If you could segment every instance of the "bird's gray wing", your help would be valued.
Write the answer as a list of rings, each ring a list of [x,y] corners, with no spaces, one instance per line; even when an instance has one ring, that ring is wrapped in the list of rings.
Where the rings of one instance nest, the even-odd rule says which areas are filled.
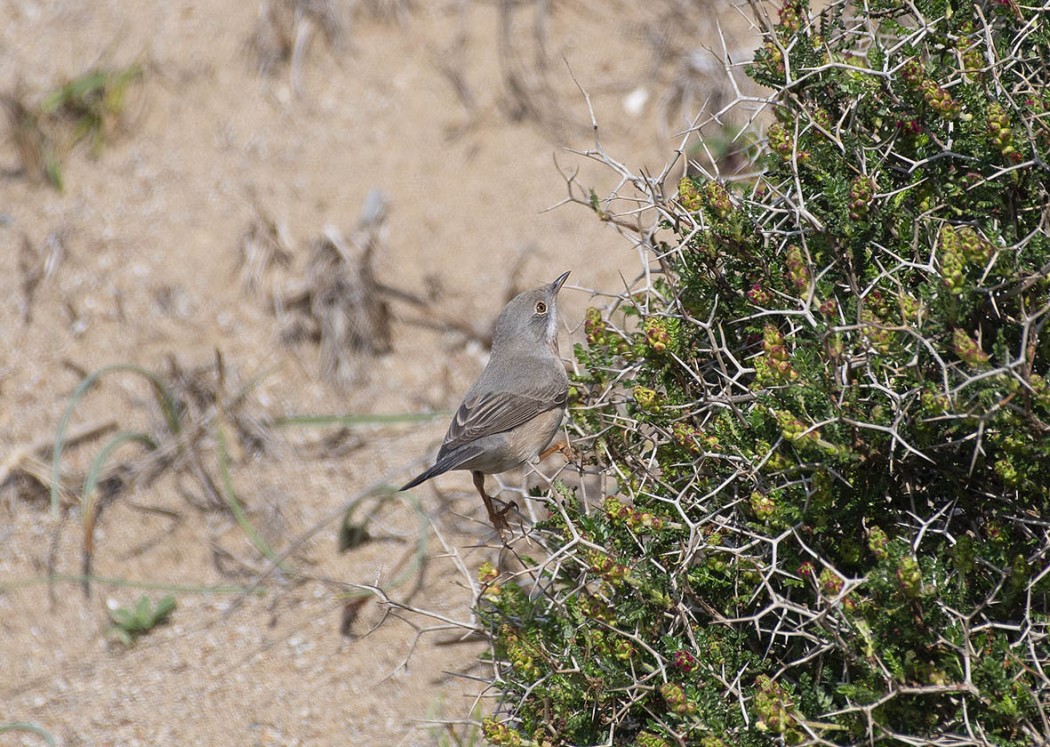
[[[520,391],[512,393],[504,391],[491,392],[481,395],[468,395],[453,418],[441,449],[441,453],[447,453],[483,437],[511,430],[552,409],[564,407],[567,399],[567,386],[565,382],[553,378]]]

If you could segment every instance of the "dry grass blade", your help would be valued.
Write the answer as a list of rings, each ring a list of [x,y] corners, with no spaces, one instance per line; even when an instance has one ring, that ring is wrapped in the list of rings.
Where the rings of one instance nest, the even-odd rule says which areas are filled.
[[[513,0],[500,0],[499,53],[504,86],[503,104],[511,121],[532,121],[547,132],[561,139],[567,129],[578,129],[586,127],[586,123],[577,120],[556,102],[560,100],[551,83],[547,31],[551,4],[543,0],[531,3],[520,3]],[[517,13],[521,5],[532,8],[532,34],[520,32],[517,22]]]
[[[13,93],[3,96],[2,101],[8,123],[9,136],[18,154],[23,175],[35,181],[52,183],[55,187],[61,190],[62,182],[58,144],[54,130],[47,118],[27,101],[27,93],[20,89]]]
[[[460,103],[473,120],[478,110],[478,102],[467,78],[470,69],[466,53],[469,47],[469,37],[467,32],[466,15],[470,5],[465,3],[460,6],[458,13],[458,30],[448,45],[433,55],[433,63],[440,73],[446,78]],[[452,138],[469,128],[469,124],[449,133]]]
[[[255,29],[246,46],[255,58],[259,71],[264,74],[271,74],[279,64],[289,63],[292,89],[297,96],[301,94],[301,68],[304,57],[316,33],[320,32],[330,47],[339,47],[345,42],[349,25],[347,9],[337,0],[262,0]]]
[[[289,268],[292,260],[291,240],[286,224],[277,221],[271,214],[256,203],[253,203],[253,218],[241,236],[238,251],[241,284],[245,291],[251,294],[261,292],[268,296],[273,294],[274,275],[277,270]]]
[[[417,6],[416,0],[364,0],[363,4],[366,10],[372,17],[384,21],[402,24],[407,23]]]
[[[42,283],[55,274],[66,253],[65,234],[62,230],[50,234],[39,248],[35,248],[27,236],[24,236],[18,262],[21,284],[22,298],[20,304],[20,313],[23,323],[28,325],[32,320],[32,308],[36,293]]]
[[[184,423],[185,445],[196,444],[209,433],[216,424],[220,424],[230,432],[232,455],[237,461],[247,456],[263,454],[275,446],[268,418],[250,394],[268,372],[239,384],[227,366],[223,365],[221,353],[216,350],[216,364],[187,368],[183,367],[174,356],[169,356],[166,380],[174,398],[181,408]]]
[[[29,444],[13,448],[0,465],[0,487],[10,484],[36,485],[38,489],[50,491],[52,487],[52,477],[49,466],[45,461],[55,448],[56,439],[52,437],[45,437],[36,440]],[[108,420],[82,426],[68,433],[63,440],[64,445],[69,446],[98,437],[118,427],[116,421]],[[69,499],[61,502],[67,505],[73,502],[70,493],[60,490],[59,496]]]

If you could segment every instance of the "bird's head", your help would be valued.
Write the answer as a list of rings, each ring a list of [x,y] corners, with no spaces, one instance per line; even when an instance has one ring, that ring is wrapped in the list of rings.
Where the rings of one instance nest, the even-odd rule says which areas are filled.
[[[550,283],[522,293],[513,298],[507,305],[497,320],[493,338],[493,349],[514,345],[544,346],[557,356],[558,352],[557,299],[560,290],[570,273],[567,271]]]

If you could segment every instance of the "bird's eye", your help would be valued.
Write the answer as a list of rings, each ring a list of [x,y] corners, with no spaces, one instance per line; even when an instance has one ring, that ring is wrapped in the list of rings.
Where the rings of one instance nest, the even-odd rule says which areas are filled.
[[[547,310],[547,304],[543,301],[537,301],[535,305],[535,312],[541,315],[546,314]]]

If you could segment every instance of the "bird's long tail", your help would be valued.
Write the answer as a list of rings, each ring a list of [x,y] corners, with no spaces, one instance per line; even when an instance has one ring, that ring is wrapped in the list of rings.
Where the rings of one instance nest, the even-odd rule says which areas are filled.
[[[439,454],[436,464],[428,469],[400,488],[398,492],[413,488],[433,477],[443,474],[448,471],[455,469],[469,460],[481,454],[483,450],[474,444],[470,444],[443,455]]]
[[[425,471],[400,488],[398,492],[404,491],[412,488],[431,478],[446,472],[450,468],[440,469],[440,464],[436,464]]]

